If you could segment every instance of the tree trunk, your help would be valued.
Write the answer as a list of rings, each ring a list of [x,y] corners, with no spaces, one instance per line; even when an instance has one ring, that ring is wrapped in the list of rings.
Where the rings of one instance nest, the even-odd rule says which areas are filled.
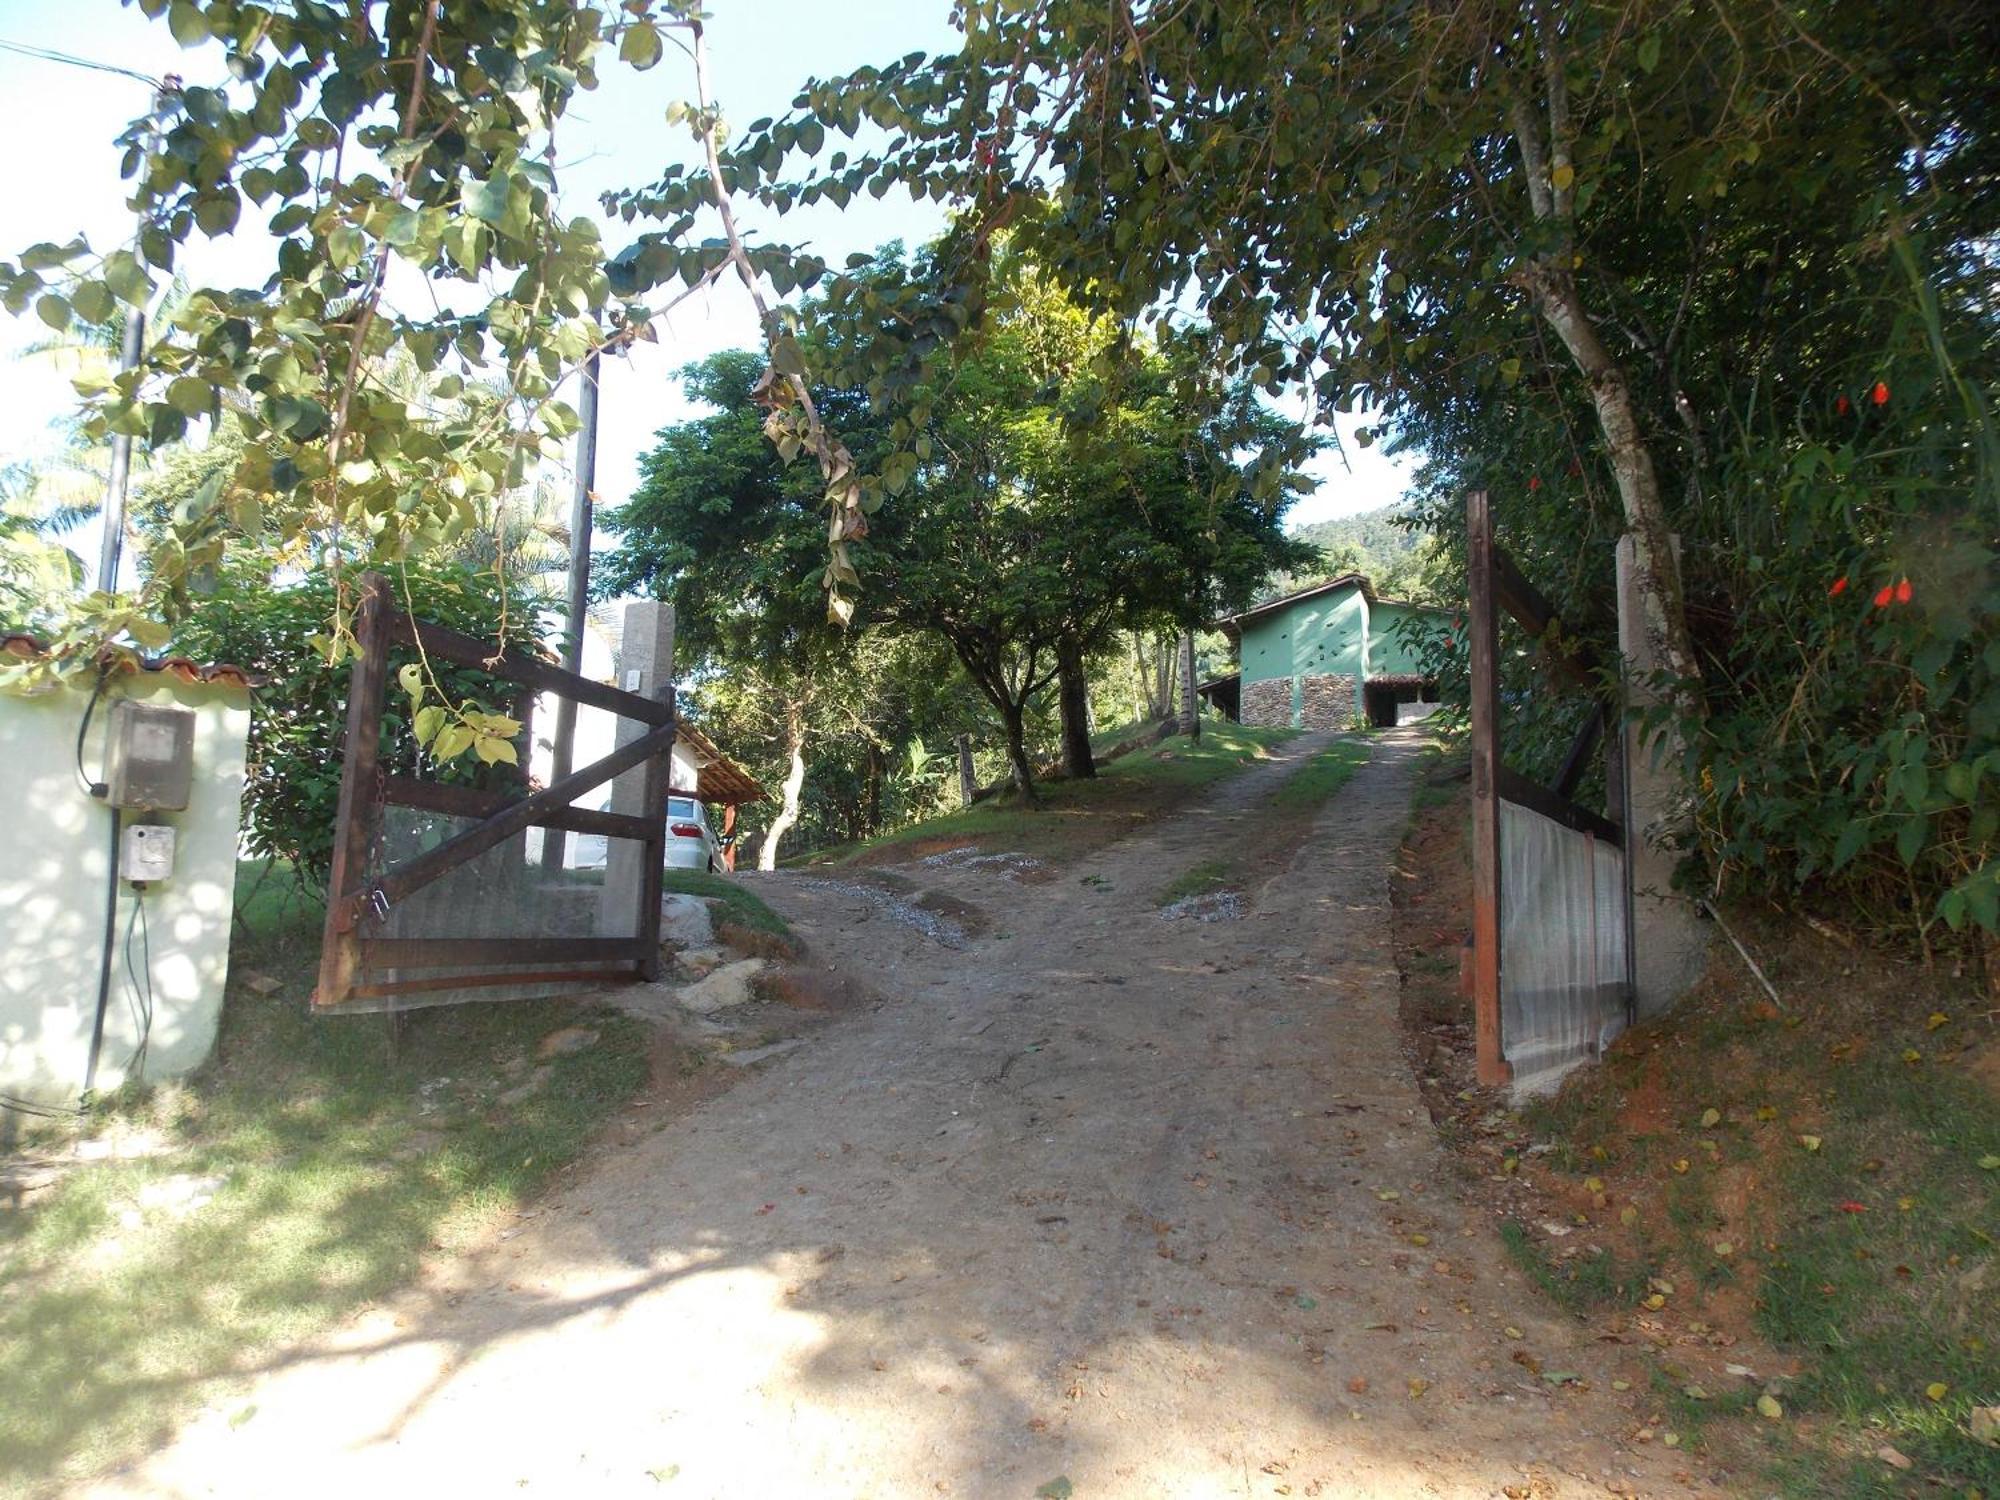
[[[1065,641],[1056,648],[1058,668],[1058,698],[1061,726],[1063,772],[1069,778],[1091,778],[1095,776],[1094,758],[1090,741],[1087,673],[1082,649],[1079,644]]]
[[[786,745],[789,757],[789,770],[784,784],[781,811],[766,833],[759,850],[758,869],[768,872],[775,870],[780,842],[797,821],[800,797],[806,770],[802,754],[804,732],[802,711],[795,701],[787,706]]]
[[[1556,332],[1588,383],[1634,545],[1647,631],[1656,659],[1666,664],[1677,680],[1674,690],[1675,705],[1688,717],[1698,717],[1701,710],[1700,670],[1687,623],[1682,582],[1656,471],[1641,432],[1628,383],[1621,369],[1602,343],[1568,272],[1544,266],[1533,276],[1537,310]]]
[[[1178,732],[1194,741],[1199,739],[1200,725],[1196,692],[1195,659],[1192,631],[1182,631],[1179,644],[1180,708]]]
[[[864,837],[872,836],[879,829],[881,821],[881,795],[885,772],[884,760],[880,747],[871,741],[867,746],[865,765],[865,790],[863,820]]]
[[[1150,717],[1148,711],[1153,704],[1154,684],[1153,674],[1146,657],[1143,636],[1136,630],[1131,633],[1137,692],[1135,703],[1138,717],[1142,720]]]
[[[1032,767],[1025,748],[1025,709],[1023,704],[1005,703],[1000,706],[1005,734],[1008,759],[1013,771],[1016,785],[1025,804],[1032,807],[1040,807],[1040,798],[1034,783]]]
[[[961,807],[969,807],[973,805],[977,787],[970,735],[961,734],[957,738],[957,757]]]
[[[1151,717],[1156,720],[1165,720],[1173,715],[1173,693],[1170,652],[1165,639],[1155,641],[1155,683],[1151,707]]]

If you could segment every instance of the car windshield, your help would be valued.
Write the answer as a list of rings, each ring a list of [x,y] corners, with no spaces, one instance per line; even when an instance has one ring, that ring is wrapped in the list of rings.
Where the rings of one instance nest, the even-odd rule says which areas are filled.
[[[697,805],[693,799],[677,797],[670,797],[668,801],[667,815],[671,818],[694,819],[697,815]]]

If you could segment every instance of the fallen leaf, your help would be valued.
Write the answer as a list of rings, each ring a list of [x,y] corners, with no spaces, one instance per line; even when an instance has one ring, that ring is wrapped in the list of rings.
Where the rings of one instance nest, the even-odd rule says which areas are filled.
[[[1700,1120],[1701,1127],[1705,1129],[1715,1128],[1721,1121],[1722,1117],[1720,1111],[1714,1108],[1708,1108],[1703,1113]]]
[[[1968,1411],[1967,1426],[1968,1433],[1975,1441],[1990,1447],[2000,1447],[2000,1406],[1975,1406]]]
[[[1886,1444],[1876,1449],[1876,1457],[1885,1463],[1899,1470],[1910,1470],[1913,1466],[1913,1461],[1892,1446]]]
[[[1700,1384],[1689,1384],[1683,1388],[1683,1394],[1690,1399],[1699,1401],[1709,1399],[1709,1393]]]
[[[1981,1170],[1992,1171],[2000,1168],[2000,1155],[1989,1154],[1981,1157],[1977,1163]]]
[[[1851,1214],[1864,1214],[1868,1212],[1867,1205],[1855,1200],[1845,1200],[1839,1206],[1841,1211]]]
[[[1941,1402],[1949,1392],[1949,1386],[1942,1382],[1934,1382],[1926,1386],[1925,1391],[1927,1398],[1933,1402]]]
[[[1630,1390],[1630,1382],[1622,1379],[1615,1379],[1611,1382],[1612,1390],[1622,1392]]]
[[[1427,1246],[1430,1242],[1430,1238],[1427,1234],[1419,1233],[1414,1233],[1408,1236],[1408,1242],[1412,1245],[1418,1247]]]
[[[1601,1177],[1591,1176],[1585,1179],[1584,1186],[1587,1191],[1594,1194],[1605,1192],[1605,1185]]]
[[[1628,1227],[1636,1223],[1639,1217],[1637,1209],[1632,1206],[1628,1205],[1620,1209],[1619,1219],[1622,1224]]]
[[[1350,1379],[1347,1383],[1347,1389],[1350,1393],[1358,1395],[1365,1394],[1368,1389],[1368,1382],[1366,1378],[1357,1376]]]
[[[1664,1307],[1666,1299],[1662,1294],[1654,1293],[1644,1298],[1644,1305],[1650,1309],[1657,1310]]]
[[[1378,1190],[1376,1195],[1380,1201],[1393,1202],[1400,1200],[1402,1195],[1399,1191],[1391,1189]]]
[[[1409,1395],[1413,1399],[1422,1397],[1430,1386],[1429,1382],[1422,1378],[1411,1378],[1408,1382]]]
[[[1559,1386],[1574,1384],[1581,1384],[1581,1376],[1573,1372],[1562,1372],[1543,1372],[1542,1379],[1551,1384]]]
[[[1524,1337],[1522,1329],[1512,1326],[1507,1326],[1503,1331],[1508,1338],[1518,1340]]]
[[[1803,1134],[1798,1137],[1799,1144],[1808,1152],[1817,1152],[1821,1145],[1821,1138],[1815,1135]]]
[[[1759,1414],[1773,1421],[1782,1420],[1783,1410],[1781,1403],[1775,1398],[1767,1393],[1759,1396],[1756,1403],[1756,1408]]]
[[[1729,1258],[1733,1253],[1733,1244],[1728,1241],[1716,1241],[1712,1248],[1715,1255],[1720,1258]]]
[[[1675,1173],[1684,1175],[1690,1170],[1691,1164],[1687,1158],[1680,1158],[1673,1162],[1672,1169]]]
[[[1932,1012],[1927,1019],[1926,1030],[1935,1031],[1948,1024],[1950,1019],[1948,1015],[1942,1012]]]
[[[1059,1476],[1040,1485],[1033,1493],[1037,1500],[1069,1500],[1075,1490],[1068,1476]]]
[[[1775,1106],[1767,1105],[1759,1107],[1756,1111],[1756,1118],[1761,1121],[1770,1121],[1778,1119],[1779,1111]]]
[[[1905,1049],[1902,1055],[1903,1062],[1907,1064],[1916,1064],[1922,1060],[1922,1053],[1915,1048]]]
[[[1676,1432],[1667,1432],[1662,1435],[1661,1440],[1666,1447],[1677,1448],[1681,1442],[1681,1435]]]

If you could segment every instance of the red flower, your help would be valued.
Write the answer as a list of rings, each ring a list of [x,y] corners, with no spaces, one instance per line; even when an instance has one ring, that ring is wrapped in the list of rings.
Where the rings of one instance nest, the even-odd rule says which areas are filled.
[[[1530,492],[1538,491],[1541,487],[1541,481],[1538,476],[1531,476],[1528,484],[1528,488]]]
[[[1829,597],[1835,597],[1843,593],[1849,585],[1849,580],[1846,575],[1842,575],[1828,589]]]
[[[1905,577],[1897,585],[1895,591],[1895,599],[1898,604],[1905,604],[1910,603],[1913,596],[1913,589],[1909,580]]]
[[[1885,382],[1878,381],[1874,386],[1871,393],[1871,399],[1876,406],[1884,406],[1890,401],[1890,390]]]
[[[1835,405],[1837,414],[1841,416],[1847,415],[1850,409],[1850,401],[1844,394],[1837,398]]]
[[[1878,609],[1885,608],[1891,603],[1894,595],[1893,586],[1885,585],[1873,596],[1873,606]]]
[[[1841,1211],[1852,1214],[1862,1214],[1868,1212],[1867,1206],[1859,1201],[1851,1200],[1845,1200],[1839,1206]]]

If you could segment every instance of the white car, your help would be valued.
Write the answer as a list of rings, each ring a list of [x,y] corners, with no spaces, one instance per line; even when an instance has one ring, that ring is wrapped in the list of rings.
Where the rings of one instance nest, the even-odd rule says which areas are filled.
[[[718,873],[723,867],[722,845],[709,824],[703,802],[692,798],[673,796],[668,799],[667,810],[666,867]]]

